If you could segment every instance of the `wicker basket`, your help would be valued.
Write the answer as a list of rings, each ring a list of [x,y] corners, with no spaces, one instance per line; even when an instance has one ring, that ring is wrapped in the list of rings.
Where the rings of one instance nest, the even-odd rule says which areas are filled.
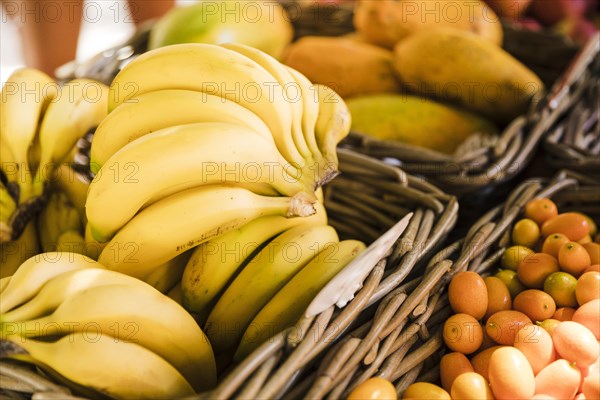
[[[380,238],[409,213],[414,213],[400,239],[370,247],[377,257],[361,266],[364,270],[364,283],[353,299],[343,308],[332,306],[312,317],[302,319],[293,327],[273,337],[238,365],[223,375],[217,388],[212,392],[198,395],[203,398],[229,398],[235,395],[250,398],[271,398],[285,395],[302,396],[322,381],[312,382],[317,375],[318,365],[324,363],[323,355],[343,345],[342,353],[348,351],[347,343],[356,334],[356,328],[363,331],[371,325],[397,326],[392,334],[404,333],[411,336],[406,338],[411,344],[417,340],[431,343],[425,327],[425,322],[437,323],[446,316],[449,310],[433,306],[440,300],[437,294],[429,295],[428,288],[437,283],[448,267],[448,262],[438,263],[424,273],[428,258],[440,249],[444,240],[456,223],[458,206],[455,197],[446,194],[425,181],[407,174],[397,168],[358,153],[342,149],[339,153],[341,175],[325,187],[324,196],[330,222],[338,231],[341,238],[354,238],[370,243]],[[37,398],[46,398],[38,392],[51,392],[54,398],[65,396],[64,388],[57,386],[29,368],[3,362],[0,369],[0,393],[36,393]],[[373,350],[367,355],[364,344],[353,352],[362,358],[374,356]],[[425,358],[431,351],[406,354],[418,361]],[[411,373],[404,380],[414,380],[417,376]],[[374,347],[369,338],[368,350]]]

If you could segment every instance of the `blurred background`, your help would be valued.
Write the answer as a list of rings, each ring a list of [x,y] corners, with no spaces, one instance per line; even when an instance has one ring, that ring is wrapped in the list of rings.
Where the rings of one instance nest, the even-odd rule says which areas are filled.
[[[84,60],[108,48],[124,41],[134,32],[135,27],[133,23],[124,22],[124,18],[115,18],[115,14],[118,10],[124,14],[127,6],[127,0],[85,0],[85,3],[92,1],[97,5],[97,9],[102,10],[97,18],[91,16],[82,22],[80,37],[77,54],[77,60]],[[17,25],[5,13],[4,9],[0,6],[0,78],[2,85],[15,69],[24,65],[21,41]],[[177,5],[194,3],[198,0],[176,0]]]

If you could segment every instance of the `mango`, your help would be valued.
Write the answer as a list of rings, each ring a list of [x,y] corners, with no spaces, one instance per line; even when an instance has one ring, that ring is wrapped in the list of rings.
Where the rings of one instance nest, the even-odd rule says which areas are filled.
[[[392,62],[393,56],[391,51],[363,42],[354,38],[340,37],[327,37],[307,36],[290,45],[284,58],[283,62],[301,72],[314,83],[320,83],[331,87],[344,98],[364,94],[382,92],[398,92],[401,88],[399,81],[394,71]]]
[[[352,130],[364,134],[383,140],[392,140],[437,151],[448,154],[453,154],[465,140],[475,133],[494,135],[498,134],[498,128],[492,123],[467,111],[458,108],[415,96],[395,94],[364,96],[353,98],[346,101],[352,115]]]
[[[212,0],[210,1],[201,1],[193,5],[179,6],[172,9],[152,26],[149,38],[149,49],[180,43],[199,43],[218,44],[232,42],[242,43],[259,49],[280,60],[283,53],[293,38],[293,28],[284,8],[276,2],[272,2],[237,0]]]
[[[412,36],[399,43],[394,51],[394,66],[403,84],[417,93],[450,102],[455,102],[502,125],[506,124],[527,111],[532,99],[544,90],[543,84],[537,75],[507,52],[472,33],[448,29],[420,33]]]
[[[399,42],[412,35],[422,31],[429,31],[440,28],[450,28],[474,33],[496,45],[502,45],[503,31],[500,19],[489,6],[479,0],[359,0],[356,5],[354,17],[354,25],[357,31],[372,43],[391,49]]]

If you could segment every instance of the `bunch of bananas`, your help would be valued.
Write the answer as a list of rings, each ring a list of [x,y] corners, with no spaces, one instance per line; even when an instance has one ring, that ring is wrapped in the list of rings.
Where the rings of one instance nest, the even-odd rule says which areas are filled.
[[[345,104],[334,91],[324,86],[313,86],[305,77],[259,50],[243,45],[182,44],[156,49],[143,54],[124,67],[112,82],[109,94],[109,114],[97,128],[91,144],[90,167],[95,176],[90,186],[86,203],[87,241],[101,250],[97,260],[108,268],[145,280],[160,267],[202,243],[236,229],[255,219],[268,216],[306,217],[315,213],[316,191],[337,174],[336,144],[349,132],[350,116]]]
[[[170,398],[181,397],[214,387],[216,381],[215,359],[210,343],[191,315],[178,304],[142,281],[104,268],[101,264],[85,256],[68,252],[41,253],[23,263],[10,279],[2,281],[0,296],[0,334],[3,341],[0,356],[36,364],[51,375],[56,376],[79,391],[84,387],[94,389],[114,398]],[[8,346],[7,341],[17,346]]]
[[[13,73],[4,84],[1,94],[0,109],[0,161],[2,184],[0,191],[0,278],[11,275],[20,264],[29,257],[36,254],[51,241],[55,247],[60,235],[57,221],[66,216],[53,200],[52,210],[48,210],[40,219],[39,224],[35,220],[38,212],[43,206],[57,179],[70,197],[87,189],[70,189],[81,184],[65,180],[75,178],[73,173],[59,178],[60,166],[71,158],[77,142],[86,132],[97,126],[107,114],[108,104],[108,86],[86,79],[76,79],[61,85],[39,70],[25,67]],[[41,225],[53,232],[41,232],[42,244],[38,239],[38,229]],[[81,215],[83,204],[79,193],[78,208]],[[60,204],[70,204],[73,200],[67,202],[63,199]]]

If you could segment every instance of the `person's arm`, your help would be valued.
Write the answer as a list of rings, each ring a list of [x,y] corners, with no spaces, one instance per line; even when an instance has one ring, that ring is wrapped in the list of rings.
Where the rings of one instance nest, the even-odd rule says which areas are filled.
[[[37,0],[19,0],[11,3],[11,7],[16,4],[19,8],[12,18],[22,32],[23,44],[23,50],[26,66],[38,68],[53,77],[56,68],[74,59],[76,54],[78,38],[81,24],[82,0],[55,0],[51,1]]]
[[[130,9],[131,17],[137,25],[138,24],[154,18],[160,17],[173,7],[175,3],[175,0],[130,0],[128,1]]]

